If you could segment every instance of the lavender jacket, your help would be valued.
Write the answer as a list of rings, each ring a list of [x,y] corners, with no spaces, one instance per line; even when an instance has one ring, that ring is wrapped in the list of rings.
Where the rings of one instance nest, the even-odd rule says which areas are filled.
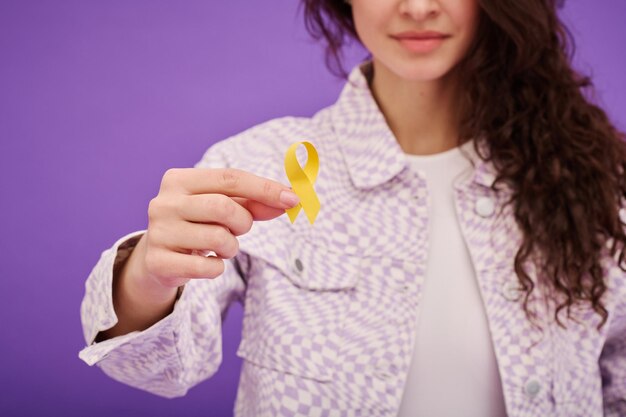
[[[132,232],[104,251],[88,278],[80,312],[87,346],[78,355],[89,365],[97,364],[107,375],[123,383],[166,397],[182,396],[193,386],[215,374],[221,362],[221,321],[233,301],[244,306],[242,338],[237,353],[243,360],[235,408],[235,416],[396,416],[411,357],[426,265],[429,196],[424,178],[409,169],[404,154],[374,100],[363,72],[366,64],[355,66],[337,102],[311,117],[287,117],[271,120],[211,146],[195,167],[235,167],[288,184],[283,163],[285,151],[293,141],[310,140],[319,152],[320,169],[315,188],[323,205],[312,227],[302,212],[293,225],[285,214],[269,222],[256,222],[250,232],[240,237],[240,253],[226,262],[224,275],[212,280],[190,280],[176,303],[172,313],[146,330],[95,343],[97,333],[117,323],[112,301],[112,273],[144,231]],[[480,161],[454,184],[455,202],[461,229],[469,249],[487,315],[509,417],[559,417],[626,416],[626,275],[606,250],[603,265],[609,288],[605,301],[610,319],[599,333],[595,328],[600,318],[586,307],[573,310],[578,323],[567,321],[567,330],[555,325],[548,307],[536,302],[538,312],[545,320],[543,333],[528,322],[521,307],[512,260],[522,237],[508,208],[496,216],[511,190],[489,190],[495,176],[493,165]]]

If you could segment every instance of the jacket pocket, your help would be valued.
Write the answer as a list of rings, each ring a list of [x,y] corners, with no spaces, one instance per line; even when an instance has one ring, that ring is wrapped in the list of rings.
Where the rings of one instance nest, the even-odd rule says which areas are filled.
[[[246,294],[241,342],[237,351],[238,356],[259,366],[320,381],[331,381],[337,365],[343,323],[360,276],[360,260],[358,256],[344,252],[339,248],[324,247],[304,239],[294,239],[283,254],[271,262],[259,261],[251,273]]]

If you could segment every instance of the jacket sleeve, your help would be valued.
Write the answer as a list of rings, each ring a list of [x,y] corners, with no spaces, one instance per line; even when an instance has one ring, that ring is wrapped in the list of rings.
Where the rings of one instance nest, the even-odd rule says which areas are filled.
[[[614,262],[609,270],[613,279],[609,279],[609,289],[616,303],[607,323],[609,326],[604,346],[599,356],[599,364],[602,380],[604,417],[621,417],[626,416],[626,288],[626,271],[619,263],[619,250],[613,258]],[[622,202],[618,213],[621,221],[626,224],[626,202]],[[608,241],[607,248],[609,248],[612,241]]]
[[[113,327],[118,321],[112,302],[112,279],[114,271],[126,258],[145,230],[131,233],[121,238],[103,252],[86,280],[85,291],[80,310],[84,336],[87,346],[79,352],[79,357],[89,365],[98,365],[109,377],[126,384],[168,398],[183,396],[191,387],[212,376],[217,370],[222,360],[221,324],[231,303],[236,300],[242,303],[245,290],[245,277],[249,263],[249,256],[241,251],[233,258],[224,260],[225,269],[222,275],[213,279],[192,279],[184,287],[182,293],[176,301],[172,313],[143,331],[136,331],[96,343],[96,337],[99,332]],[[225,156],[221,153],[222,143],[210,147],[195,167],[222,167],[226,165]]]
[[[599,360],[600,368],[602,376],[603,398],[604,412],[605,417],[621,417],[626,416],[626,316],[620,316],[613,320],[613,328],[609,334]]]

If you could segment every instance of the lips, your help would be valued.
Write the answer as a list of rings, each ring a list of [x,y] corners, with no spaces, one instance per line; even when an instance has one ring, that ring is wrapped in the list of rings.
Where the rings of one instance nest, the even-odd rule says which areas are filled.
[[[439,48],[450,35],[434,31],[424,31],[420,32],[412,31],[408,31],[393,35],[393,38],[406,50],[412,53],[425,54],[432,52]]]
[[[444,33],[433,31],[424,31],[420,32],[414,31],[405,31],[407,32],[402,32],[391,36],[399,40],[403,39],[412,40],[410,39],[417,40],[440,39],[449,37],[449,35]]]

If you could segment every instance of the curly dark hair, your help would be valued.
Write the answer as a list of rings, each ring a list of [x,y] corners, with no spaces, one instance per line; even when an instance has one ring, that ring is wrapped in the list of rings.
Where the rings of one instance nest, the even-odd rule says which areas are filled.
[[[459,64],[465,90],[459,144],[476,137],[486,137],[488,155],[481,155],[477,140],[474,148],[483,160],[492,161],[498,172],[492,189],[497,192],[498,184],[507,183],[513,192],[505,205],[512,204],[514,217],[524,237],[514,260],[514,268],[524,295],[523,308],[532,324],[537,317],[529,308],[529,299],[535,285],[523,265],[531,258],[537,264],[537,283],[558,304],[554,312],[556,323],[565,328],[558,315],[566,307],[568,319],[572,319],[570,307],[587,302],[601,318],[598,331],[608,319],[608,312],[601,299],[608,289],[601,264],[602,252],[609,244],[611,257],[619,252],[618,265],[622,271],[626,242],[624,224],[620,221],[619,210],[626,195],[626,135],[616,129],[602,109],[591,101],[594,93],[592,79],[572,69],[571,61],[576,47],[572,35],[559,18],[557,11],[563,0],[479,0],[480,18],[477,34],[466,56]],[[342,65],[342,47],[349,42],[358,41],[350,5],[341,0],[302,0],[306,27],[313,38],[326,42],[326,66],[336,75],[347,78],[347,73]]]

